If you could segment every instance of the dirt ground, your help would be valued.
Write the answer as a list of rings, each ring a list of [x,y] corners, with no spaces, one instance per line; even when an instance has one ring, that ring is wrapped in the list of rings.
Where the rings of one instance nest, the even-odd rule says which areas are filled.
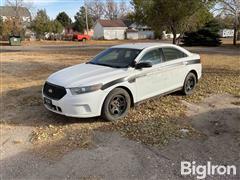
[[[54,114],[44,109],[41,99],[41,89],[44,82],[51,73],[68,66],[86,61],[106,47],[123,42],[105,42],[85,44],[68,44],[54,43],[46,44],[42,42],[33,46],[27,44],[22,47],[15,47],[1,46],[1,108],[0,171],[1,179],[165,179],[193,179],[189,176],[183,178],[180,174],[180,162],[186,160],[204,164],[208,160],[216,164],[233,165],[238,166],[237,176],[217,177],[207,177],[211,179],[239,179],[240,150],[240,93],[239,89],[240,79],[240,55],[239,47],[230,47],[230,45],[214,48],[195,47],[190,50],[201,54],[203,66],[203,76],[194,94],[188,97],[183,97],[177,93],[147,101],[132,109],[126,118],[115,124],[106,122],[100,118],[84,119],[68,118]]]

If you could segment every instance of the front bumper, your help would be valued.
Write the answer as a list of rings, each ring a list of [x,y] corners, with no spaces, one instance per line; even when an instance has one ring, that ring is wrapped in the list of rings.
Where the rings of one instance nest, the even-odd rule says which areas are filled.
[[[72,95],[69,89],[67,89],[67,93],[64,97],[59,100],[55,100],[50,98],[43,94],[42,93],[43,99],[45,98],[50,99],[52,104],[52,106],[47,105],[44,101],[44,106],[49,110],[56,113],[71,117],[75,117],[84,118],[100,116],[101,114],[101,110],[105,95],[104,91],[100,90],[94,92],[86,93],[78,95]]]

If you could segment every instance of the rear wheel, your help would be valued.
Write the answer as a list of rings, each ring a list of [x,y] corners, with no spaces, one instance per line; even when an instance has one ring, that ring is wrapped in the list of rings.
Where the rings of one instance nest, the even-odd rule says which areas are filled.
[[[110,121],[116,121],[124,117],[127,113],[130,108],[131,102],[130,96],[129,96],[128,92],[121,88],[116,88],[109,93],[104,102],[102,110],[102,116],[106,119]]]
[[[190,72],[186,77],[185,80],[184,85],[182,90],[183,94],[188,95],[192,94],[194,89],[195,89],[197,83],[197,79],[195,74]]]

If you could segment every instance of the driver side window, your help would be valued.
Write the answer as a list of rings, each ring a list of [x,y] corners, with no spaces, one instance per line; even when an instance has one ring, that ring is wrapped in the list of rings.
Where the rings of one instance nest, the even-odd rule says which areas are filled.
[[[161,62],[162,62],[162,57],[163,57],[161,49],[155,49],[150,51],[149,51],[141,58],[140,62],[151,62],[152,64],[153,65],[157,64]]]

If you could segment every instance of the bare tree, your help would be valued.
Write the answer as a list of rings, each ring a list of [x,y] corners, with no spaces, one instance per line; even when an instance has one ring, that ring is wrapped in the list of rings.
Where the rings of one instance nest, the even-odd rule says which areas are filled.
[[[126,16],[130,11],[129,7],[127,5],[125,0],[116,1],[114,0],[106,0],[104,8],[104,14],[107,19],[118,19],[118,18],[122,19],[122,18],[126,17]]]
[[[107,19],[111,19],[111,20],[119,18],[118,17],[119,12],[118,5],[114,0],[106,0],[104,11],[105,11],[105,16]]]
[[[32,5],[31,3],[27,3],[23,0],[6,0],[5,2],[6,6],[12,6],[10,7],[14,8],[14,13],[11,18],[11,21],[13,21],[13,30],[12,28],[13,34],[18,34],[23,30],[26,28],[26,24],[24,24],[23,19],[21,16],[21,14],[22,8],[26,8],[30,13],[29,9],[31,9]]]
[[[234,33],[233,44],[236,45],[237,43],[237,35],[238,30],[240,23],[239,25],[240,8],[240,0],[219,0],[218,6],[217,10],[221,12],[219,13],[224,16],[228,16],[233,18],[234,19],[233,22]]]
[[[119,18],[124,18],[129,12],[130,11],[127,5],[125,0],[121,0],[119,4],[119,16],[118,14]]]
[[[91,15],[94,21],[96,21],[98,19],[102,18],[104,14],[104,3],[100,0],[91,0],[86,3],[87,5],[89,14]]]

